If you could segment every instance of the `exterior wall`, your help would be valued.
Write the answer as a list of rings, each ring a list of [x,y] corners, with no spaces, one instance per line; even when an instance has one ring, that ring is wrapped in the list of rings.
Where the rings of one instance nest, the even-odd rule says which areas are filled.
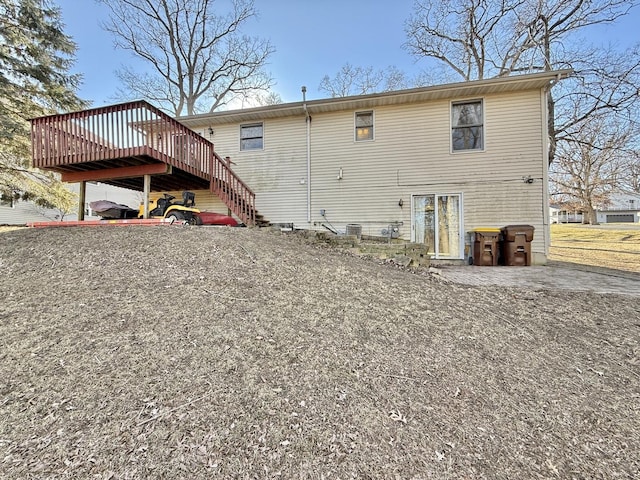
[[[29,201],[18,201],[12,205],[0,204],[0,225],[24,225],[29,222],[52,221],[57,220],[58,213],[54,210],[44,209]]]
[[[87,182],[86,186],[85,205],[85,219],[98,219],[100,217],[91,212],[89,204],[94,201],[103,200],[108,200],[120,204],[127,205],[132,208],[137,209],[142,197],[140,192],[134,191],[97,182]],[[79,183],[71,183],[66,185],[68,189],[77,194],[79,191]],[[66,215],[64,219],[70,221],[77,220],[77,212],[73,210],[70,214]]]
[[[218,197],[214,195],[208,190],[192,190],[195,195],[195,208],[203,211],[219,213],[227,215],[228,213],[228,208]],[[176,201],[180,201],[182,197],[182,191],[168,191],[167,193],[176,197]],[[160,194],[154,192],[150,196],[161,196],[161,192]]]
[[[264,150],[241,151],[239,146],[240,124],[224,125],[217,125],[212,139],[217,154],[223,157],[231,157],[233,169],[248,186],[255,192],[258,211],[273,223],[293,223],[307,229],[306,138],[306,128],[305,117],[292,117],[288,118],[264,121]],[[199,132],[208,137],[205,127]]]
[[[482,97],[484,109],[484,151],[451,153],[451,101],[459,98],[420,103],[313,114],[310,131],[311,171],[311,221],[307,223],[306,146],[306,125],[304,116],[264,120],[264,150],[239,151],[240,123],[217,125],[212,140],[219,155],[232,157],[234,171],[256,192],[258,210],[272,223],[293,223],[296,227],[321,229],[328,223],[343,232],[347,224],[361,224],[363,234],[378,235],[391,223],[401,223],[401,238],[411,239],[411,203],[413,195],[436,194],[461,194],[463,202],[463,231],[467,232],[477,227],[501,227],[512,224],[527,224],[536,227],[532,249],[539,261],[545,257],[548,246],[546,174],[545,166],[546,124],[542,91],[538,89],[516,93],[487,95]],[[356,142],[354,120],[355,111],[374,111],[374,140]],[[206,136],[206,117],[199,132]]]

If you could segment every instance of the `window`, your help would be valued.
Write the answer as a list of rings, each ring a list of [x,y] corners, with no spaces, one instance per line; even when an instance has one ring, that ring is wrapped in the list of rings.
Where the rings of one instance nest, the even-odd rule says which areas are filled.
[[[367,112],[356,112],[355,117],[355,137],[356,141],[373,140],[374,136],[374,132],[373,111],[369,111]]]
[[[481,150],[484,148],[483,141],[483,104],[481,100],[473,100],[475,101],[457,102],[452,104],[452,151],[477,150]]]
[[[263,123],[256,123],[258,124],[240,125],[240,150],[254,150],[263,148]]]

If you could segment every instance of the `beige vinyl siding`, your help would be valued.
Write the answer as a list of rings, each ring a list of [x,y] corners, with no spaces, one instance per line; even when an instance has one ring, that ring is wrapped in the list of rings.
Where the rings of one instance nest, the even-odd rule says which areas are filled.
[[[306,181],[306,129],[305,116],[264,121],[264,148],[260,150],[241,151],[239,141],[241,124],[217,125],[212,139],[217,153],[223,157],[230,156],[232,163],[232,168],[240,177],[256,194],[256,201],[259,212],[272,223],[293,223],[299,226],[307,226],[306,215],[307,188]]]
[[[354,137],[354,113],[360,109],[314,114],[311,126],[311,224],[306,222],[306,175],[306,124],[303,116],[264,121],[264,150],[241,152],[239,148],[239,124],[217,125],[214,140],[217,152],[222,156],[229,155],[235,163],[232,168],[256,191],[258,210],[272,222],[292,222],[299,227],[320,228],[327,221],[343,232],[348,223],[361,224],[365,234],[379,235],[392,222],[402,222],[401,238],[411,239],[411,195],[440,194],[462,194],[464,233],[478,226],[500,227],[511,224],[531,224],[537,229],[532,250],[545,254],[544,211],[547,202],[544,190],[544,145],[545,125],[541,102],[541,90],[535,90],[468,98],[482,99],[484,112],[484,151],[451,152],[451,102],[468,99],[454,98],[427,102],[373,107],[375,136],[373,141],[357,142]],[[535,178],[533,184],[523,183],[523,176]],[[326,210],[326,219],[320,215],[320,209]]]
[[[426,104],[375,109],[375,142],[355,143],[349,138],[351,119],[348,113],[337,113],[314,119],[312,151],[313,200],[312,219],[320,223],[319,209],[325,209],[332,224],[340,228],[349,223],[362,223],[364,233],[377,234],[390,222],[404,222],[400,230],[404,239],[411,237],[411,196],[426,194],[463,194],[463,228],[467,231],[478,226],[500,226],[525,223],[534,225],[538,233],[532,246],[535,251],[544,252],[542,134],[544,130],[540,108],[540,90],[515,95],[483,97],[485,121],[485,150],[481,151],[451,153],[450,100]],[[523,183],[522,176],[535,178],[534,184]],[[342,179],[337,181],[337,173],[342,167]],[[401,198],[404,206],[397,206]]]
[[[198,210],[224,214],[228,214],[228,208],[219,198],[208,190],[194,190],[195,198],[195,208],[200,209]],[[175,197],[175,201],[182,201],[182,191],[170,191],[168,192],[152,193],[151,196],[153,198],[162,196],[162,193],[167,193]]]

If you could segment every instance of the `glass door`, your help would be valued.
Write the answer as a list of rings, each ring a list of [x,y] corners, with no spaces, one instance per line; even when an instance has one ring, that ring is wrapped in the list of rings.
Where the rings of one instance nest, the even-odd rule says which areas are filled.
[[[435,258],[462,258],[462,231],[461,198],[460,194],[453,194],[435,195],[416,195],[412,197],[412,242],[427,244],[427,252]]]

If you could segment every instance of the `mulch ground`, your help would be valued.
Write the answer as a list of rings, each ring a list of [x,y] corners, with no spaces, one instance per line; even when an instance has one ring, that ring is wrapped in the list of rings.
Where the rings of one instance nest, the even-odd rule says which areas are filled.
[[[289,235],[251,229],[171,227],[122,227],[114,228],[24,229],[0,233],[0,478],[53,478],[130,479],[147,478],[449,478],[454,479],[577,478],[640,478],[640,316],[636,297],[490,287],[469,287],[440,281],[426,273],[354,256]]]

